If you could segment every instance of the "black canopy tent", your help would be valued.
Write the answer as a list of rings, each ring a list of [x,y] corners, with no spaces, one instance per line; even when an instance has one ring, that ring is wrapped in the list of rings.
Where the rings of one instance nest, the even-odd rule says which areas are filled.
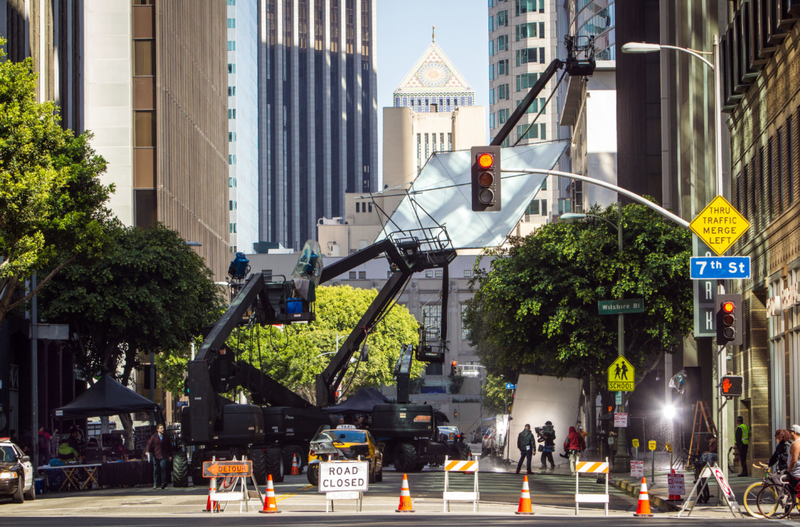
[[[62,420],[113,415],[136,412],[150,412],[157,413],[160,409],[159,405],[124,386],[112,378],[109,374],[105,374],[101,379],[94,384],[91,388],[63,407],[57,408],[54,412],[55,417]]]

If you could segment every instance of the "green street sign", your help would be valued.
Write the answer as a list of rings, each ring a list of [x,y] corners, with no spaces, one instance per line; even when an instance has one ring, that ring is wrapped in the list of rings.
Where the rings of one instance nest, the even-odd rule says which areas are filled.
[[[642,313],[644,309],[643,299],[625,299],[621,300],[608,300],[598,301],[598,306],[599,314],[604,315],[631,313]]]

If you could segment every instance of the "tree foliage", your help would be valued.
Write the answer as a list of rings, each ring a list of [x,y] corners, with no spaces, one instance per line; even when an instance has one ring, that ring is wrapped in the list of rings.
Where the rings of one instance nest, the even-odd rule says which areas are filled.
[[[162,353],[188,348],[188,343],[222,312],[222,290],[214,284],[212,274],[200,256],[190,248],[178,233],[160,224],[145,230],[133,227],[123,227],[117,224],[108,228],[113,247],[106,255],[86,265],[74,265],[64,269],[42,292],[42,317],[49,322],[70,324],[70,331],[78,338],[72,342],[75,351],[76,365],[87,380],[107,372],[127,385],[132,370],[138,366],[137,353]],[[120,365],[123,373],[117,375]]]
[[[293,324],[280,329],[255,325],[239,328],[228,338],[227,347],[237,353],[237,357],[259,367],[265,373],[288,388],[314,402],[316,376],[324,370],[377,295],[377,290],[356,289],[349,286],[324,286],[316,289],[316,321],[310,324]],[[402,344],[418,344],[418,323],[404,306],[396,305],[368,337],[369,361],[350,364],[341,395],[352,394],[361,387],[394,384],[393,371]],[[189,353],[185,348],[159,357],[159,372],[172,378],[160,381],[173,389],[181,389]],[[411,377],[420,376],[424,365],[415,362]],[[357,351],[353,357],[360,357]]]
[[[600,218],[590,222],[548,224],[525,238],[512,240],[509,250],[497,252],[488,272],[482,271],[477,263],[472,286],[478,289],[465,314],[465,321],[471,340],[489,373],[514,378],[517,373],[565,375],[587,374],[602,382],[607,366],[617,357],[617,316],[598,315],[598,301],[625,298],[644,299],[644,313],[624,315],[625,353],[641,375],[665,352],[672,353],[690,330],[692,321],[692,284],[689,278],[690,231],[665,220],[644,205],[632,204],[623,208],[623,252],[618,251],[616,224],[619,220],[616,205],[603,210],[596,208],[589,213]]]
[[[0,49],[0,256],[0,324],[9,312],[26,302],[66,265],[99,255],[105,248],[105,233],[103,226],[111,216],[104,205],[114,187],[100,184],[99,177],[105,170],[106,162],[91,149],[89,132],[74,138],[72,131],[61,128],[57,107],[51,102],[37,103],[35,93],[37,77],[32,71],[32,59],[17,63],[6,60],[4,52]],[[38,288],[21,295],[16,295],[18,288],[37,271],[48,269],[47,276],[39,276]],[[0,47],[6,42],[0,38]]]

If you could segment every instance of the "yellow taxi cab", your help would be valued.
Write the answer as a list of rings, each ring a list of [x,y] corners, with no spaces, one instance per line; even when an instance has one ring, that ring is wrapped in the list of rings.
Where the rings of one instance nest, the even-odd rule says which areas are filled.
[[[335,428],[324,426],[320,429],[310,443],[307,476],[309,482],[313,485],[319,485],[319,463],[325,461],[351,460],[369,461],[369,483],[382,482],[382,469],[383,463],[382,444],[377,443],[372,435],[368,430],[358,429],[353,425],[340,425]]]

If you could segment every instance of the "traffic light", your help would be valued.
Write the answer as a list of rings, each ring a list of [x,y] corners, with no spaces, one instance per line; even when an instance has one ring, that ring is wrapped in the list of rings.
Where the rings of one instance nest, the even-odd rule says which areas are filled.
[[[742,316],[743,312],[742,299],[742,295],[736,295],[726,294],[724,295],[717,295],[718,304],[716,334],[717,332],[717,344],[723,346],[728,344],[733,345],[741,345],[743,342],[742,333]]]
[[[471,170],[472,200],[472,210],[477,212],[488,211],[501,211],[501,155],[499,146],[483,146],[481,147],[472,147],[471,152],[472,165]]]
[[[453,376],[457,375],[458,371],[457,366],[457,360],[456,362],[455,360],[451,362],[451,376]]]
[[[743,394],[743,377],[741,376],[726,375],[722,377],[722,381],[720,387],[721,395],[725,397],[741,397]]]

